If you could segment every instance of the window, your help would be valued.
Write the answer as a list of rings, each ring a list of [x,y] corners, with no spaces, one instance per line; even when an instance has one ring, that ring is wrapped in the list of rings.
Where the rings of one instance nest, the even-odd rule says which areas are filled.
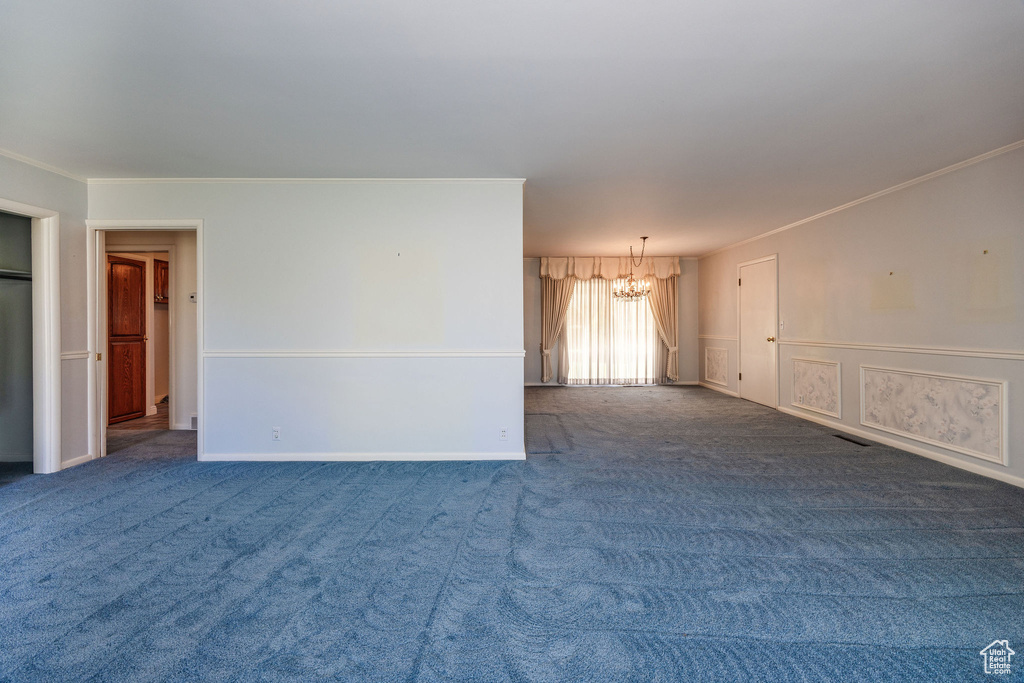
[[[567,313],[563,338],[566,344],[568,363],[567,384],[654,384],[658,378],[656,371],[660,339],[647,301],[622,303],[611,294],[616,284],[622,284],[624,280],[607,280],[596,277],[588,280],[576,282]]]

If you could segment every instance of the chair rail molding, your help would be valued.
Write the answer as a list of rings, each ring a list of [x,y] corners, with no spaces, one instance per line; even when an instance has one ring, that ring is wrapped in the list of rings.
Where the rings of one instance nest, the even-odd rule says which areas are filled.
[[[1000,350],[972,348],[931,347],[894,344],[879,344],[817,340],[785,339],[779,339],[778,344],[784,346],[833,348],[881,352],[891,352],[926,355],[936,355],[1024,361],[1024,350]]]
[[[525,357],[525,350],[520,349],[502,350],[336,350],[332,349],[314,350],[266,350],[244,349],[229,349],[225,350],[207,350],[203,352],[203,358],[521,358]]]

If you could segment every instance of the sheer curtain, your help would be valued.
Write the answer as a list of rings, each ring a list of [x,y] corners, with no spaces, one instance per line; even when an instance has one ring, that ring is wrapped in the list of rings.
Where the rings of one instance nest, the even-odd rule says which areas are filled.
[[[575,282],[565,321],[564,335],[568,365],[565,381],[569,384],[649,384],[658,381],[657,357],[658,347],[661,343],[650,308],[646,301],[628,303],[616,300],[612,293],[615,285],[625,281],[594,278]]]

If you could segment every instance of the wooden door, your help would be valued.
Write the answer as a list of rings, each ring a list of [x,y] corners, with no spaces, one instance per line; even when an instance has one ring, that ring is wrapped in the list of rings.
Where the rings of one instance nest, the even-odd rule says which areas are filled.
[[[154,259],[153,263],[154,271],[154,301],[157,303],[167,303],[169,300],[168,292],[169,274],[169,265],[168,261],[158,259]]]
[[[777,290],[777,273],[775,257],[770,257],[746,264],[741,264],[739,271],[739,374],[739,392],[741,397],[775,408],[777,404],[776,370]]]
[[[146,416],[146,331],[145,262],[107,255],[108,340],[108,424]]]

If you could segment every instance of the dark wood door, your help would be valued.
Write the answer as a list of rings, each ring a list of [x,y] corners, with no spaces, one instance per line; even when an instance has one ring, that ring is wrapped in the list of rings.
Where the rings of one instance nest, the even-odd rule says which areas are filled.
[[[108,321],[108,424],[146,416],[146,327],[145,262],[108,255],[107,274]]]

